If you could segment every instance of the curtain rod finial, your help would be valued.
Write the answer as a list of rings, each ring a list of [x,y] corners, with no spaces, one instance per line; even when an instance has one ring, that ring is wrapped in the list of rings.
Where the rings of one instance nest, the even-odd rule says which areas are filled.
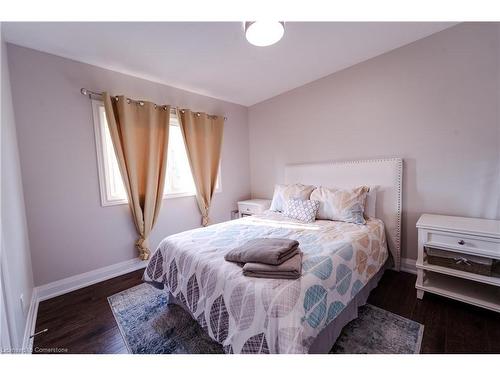
[[[88,93],[87,90],[85,88],[81,88],[81,94],[86,95],[87,97]]]

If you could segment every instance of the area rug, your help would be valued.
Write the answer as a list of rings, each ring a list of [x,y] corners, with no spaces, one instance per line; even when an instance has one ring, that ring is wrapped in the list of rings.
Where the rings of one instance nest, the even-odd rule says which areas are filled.
[[[352,321],[344,327],[341,334],[332,349],[331,353],[347,354],[419,354],[423,334],[424,326],[419,323],[392,313],[383,309],[368,304],[359,308],[358,318]]]
[[[168,296],[166,292],[157,289],[147,284],[142,284],[108,297],[108,301],[129,352],[136,354],[223,354],[222,346],[212,340],[182,307],[172,304],[168,304]],[[423,325],[371,305],[365,305],[359,309],[359,316],[345,327],[330,353],[349,354],[361,353],[408,354],[419,353],[423,330]]]

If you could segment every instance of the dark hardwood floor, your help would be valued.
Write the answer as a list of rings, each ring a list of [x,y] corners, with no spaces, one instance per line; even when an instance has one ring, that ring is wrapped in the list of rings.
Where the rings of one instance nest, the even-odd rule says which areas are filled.
[[[47,353],[46,349],[55,348],[62,349],[61,353],[84,353],[128,353],[107,300],[107,297],[142,283],[143,268],[134,272],[105,281],[44,301],[39,304],[36,326],[36,333],[48,327],[48,332],[35,336],[32,353]]]
[[[426,293],[423,300],[417,300],[414,286],[416,276],[402,272],[386,271],[378,287],[370,294],[369,303],[425,325],[421,353],[500,353],[500,314]],[[142,269],[40,303],[36,325],[36,332],[48,328],[47,332],[36,336],[34,343],[34,352],[46,352],[50,348],[58,348],[57,352],[78,353],[127,353],[126,348],[108,303],[107,297],[141,283]]]

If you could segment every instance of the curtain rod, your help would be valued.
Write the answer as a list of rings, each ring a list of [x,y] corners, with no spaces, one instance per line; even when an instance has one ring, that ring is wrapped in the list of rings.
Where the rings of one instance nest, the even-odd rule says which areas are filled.
[[[81,95],[88,96],[91,100],[93,96],[99,99],[102,100],[103,94],[101,93],[86,89],[87,88],[81,88],[80,93],[81,91]],[[177,110],[182,111],[180,112],[184,113],[184,110],[177,107],[171,107],[171,113],[176,113]],[[145,103],[142,101],[134,100],[129,98],[126,99],[128,100],[142,105]],[[198,116],[200,116],[200,112],[196,112]],[[224,117],[224,120],[227,120],[227,117]]]

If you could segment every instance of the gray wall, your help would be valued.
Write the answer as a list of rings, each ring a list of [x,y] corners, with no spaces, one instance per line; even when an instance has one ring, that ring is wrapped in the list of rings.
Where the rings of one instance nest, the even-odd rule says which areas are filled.
[[[500,146],[498,112],[499,97],[498,24],[461,24],[253,106],[249,108],[251,187],[252,197],[271,197],[274,183],[282,181],[284,164],[291,163],[397,156],[405,159],[403,198],[403,257],[416,258],[416,221],[423,212],[477,217],[500,218],[499,206],[500,180],[498,167]]]
[[[24,331],[33,289],[33,280],[28,236],[25,212],[18,146],[9,77],[9,72],[7,62],[6,48],[2,35],[1,42],[1,192],[1,250],[0,261],[1,267],[2,299],[5,298],[5,303],[11,348],[20,349],[22,345]],[[2,333],[2,343],[5,343],[4,331]],[[21,305],[21,295],[24,299]]]
[[[134,258],[138,254],[133,244],[137,238],[128,205],[101,207],[99,193],[97,166],[90,101],[79,93],[81,87],[97,91],[105,91],[193,109],[227,116],[221,162],[222,180],[222,192],[214,196],[211,217],[214,222],[227,221],[238,200],[249,197],[250,191],[247,108],[196,94],[36,51],[8,44],[8,52],[20,153],[35,285],[39,285]],[[150,241],[152,249],[167,235],[199,226],[201,219],[194,197],[165,199]]]

